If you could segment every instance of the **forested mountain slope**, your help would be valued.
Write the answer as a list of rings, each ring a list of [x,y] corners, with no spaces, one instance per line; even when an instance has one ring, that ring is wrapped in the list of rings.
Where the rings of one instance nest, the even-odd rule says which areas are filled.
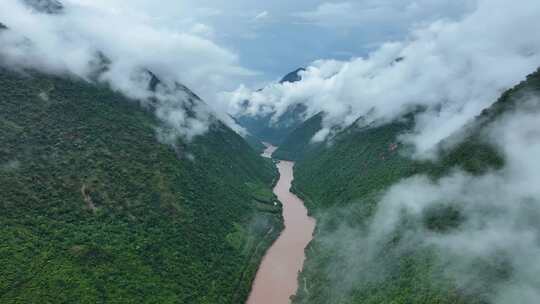
[[[0,303],[242,303],[246,297],[262,254],[279,232],[281,227],[280,209],[274,207],[271,185],[277,175],[270,161],[262,159],[240,136],[216,120],[205,135],[197,137],[190,143],[163,144],[157,140],[156,129],[161,123],[151,112],[104,85],[93,84],[74,78],[62,78],[34,72],[21,73],[0,69],[0,241]]]
[[[411,130],[414,125],[414,114],[401,121],[374,127],[363,127],[353,126],[337,135],[330,145],[321,145],[312,153],[308,153],[297,164],[295,172],[295,191],[304,198],[311,212],[317,217],[318,225],[314,241],[307,250],[307,259],[300,281],[301,287],[293,303],[491,303],[498,290],[497,286],[510,286],[515,283],[512,274],[518,272],[512,268],[511,258],[501,252],[493,252],[490,259],[477,259],[469,270],[479,277],[467,286],[460,286],[454,277],[447,274],[453,271],[448,264],[441,263],[441,254],[432,247],[416,246],[412,236],[419,230],[428,232],[431,237],[448,236],[450,232],[457,232],[461,223],[467,220],[467,215],[460,209],[462,205],[442,201],[423,215],[419,229],[415,220],[405,219],[397,225],[401,228],[394,232],[386,239],[373,240],[374,223],[385,218],[373,218],[378,211],[382,195],[391,187],[409,177],[427,175],[433,184],[444,183],[440,178],[456,175],[455,170],[465,170],[463,174],[473,180],[475,176],[494,174],[505,166],[505,158],[486,137],[487,131],[494,126],[501,116],[526,107],[538,111],[540,107],[537,100],[526,106],[523,100],[540,94],[540,70],[515,87],[504,93],[501,98],[460,133],[440,144],[440,157],[433,161],[412,160],[408,147],[400,142],[399,136]],[[445,150],[446,143],[460,137],[460,144]]]
[[[323,113],[320,113],[307,120],[287,135],[273,155],[278,159],[295,161],[303,158],[304,154],[318,146],[318,143],[312,143],[312,139],[317,132],[322,129],[322,123]]]

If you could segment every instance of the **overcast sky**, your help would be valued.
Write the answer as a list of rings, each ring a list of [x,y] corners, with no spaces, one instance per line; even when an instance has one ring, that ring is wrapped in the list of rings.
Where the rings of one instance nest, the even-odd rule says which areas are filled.
[[[477,0],[363,0],[359,1],[313,0],[282,0],[262,1],[240,0],[160,0],[159,2],[146,0],[60,0],[66,7],[66,17],[51,19],[28,14],[19,7],[20,0],[3,0],[0,4],[0,19],[24,36],[37,40],[53,35],[61,49],[65,48],[66,42],[72,44],[81,37],[93,36],[92,41],[86,41],[88,46],[105,48],[138,45],[145,47],[145,57],[158,56],[152,48],[148,49],[147,45],[154,44],[157,50],[168,49],[167,55],[163,50],[160,55],[165,66],[183,70],[179,78],[207,99],[211,99],[214,92],[233,89],[241,84],[256,87],[277,79],[301,66],[306,66],[316,60],[323,59],[349,60],[354,57],[363,57],[385,42],[405,40],[412,29],[438,20],[455,20],[473,10]],[[48,37],[41,48],[53,46]],[[47,27],[36,29],[36,23],[42,24],[47,23]],[[202,76],[215,78],[205,82]],[[50,50],[40,50],[51,57]],[[110,37],[108,42],[95,40]],[[61,32],[70,32],[72,38]],[[195,67],[200,73],[193,73]]]
[[[300,66],[304,66],[318,59],[338,59],[342,60],[365,55],[385,41],[403,39],[411,27],[431,22],[439,19],[458,18],[473,8],[475,1],[465,0],[364,0],[358,1],[284,0],[262,1],[238,0],[223,1],[209,0],[161,0],[158,6],[155,1],[139,0],[128,1],[118,0],[65,0],[65,2],[103,7],[140,17],[152,23],[180,31],[185,31],[188,27],[193,34],[205,37],[238,56],[240,65],[258,73],[258,77],[250,78],[242,82],[253,83],[275,79]]]
[[[404,39],[410,27],[442,18],[457,18],[470,9],[472,1],[424,0],[390,0],[344,1],[318,1],[314,0],[286,1],[247,1],[237,0],[233,6],[217,8],[223,13],[203,21],[216,28],[216,40],[238,52],[242,64],[263,74],[263,80],[282,76],[283,74],[300,66],[304,66],[318,59],[337,59],[344,60],[353,57],[364,56],[385,41]]]

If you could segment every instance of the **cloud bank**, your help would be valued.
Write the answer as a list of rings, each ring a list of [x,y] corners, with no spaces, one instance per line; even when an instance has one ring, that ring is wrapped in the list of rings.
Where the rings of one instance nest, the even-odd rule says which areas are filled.
[[[512,5],[503,0],[479,0],[474,2],[475,10],[458,21],[442,19],[412,30],[407,40],[399,42],[388,42],[365,58],[356,58],[349,61],[321,60],[314,62],[303,74],[302,82],[270,85],[261,91],[251,90],[243,86],[232,92],[223,94],[222,98],[229,103],[229,112],[236,114],[244,109],[240,106],[244,100],[251,100],[251,107],[245,111],[253,115],[275,111],[276,115],[281,115],[291,104],[302,103],[307,104],[310,115],[322,111],[326,112],[323,134],[335,127],[346,127],[362,116],[367,123],[383,123],[397,118],[418,107],[425,109],[424,114],[418,116],[415,132],[403,138],[416,146],[418,156],[432,156],[432,149],[439,141],[453,133],[495,101],[502,92],[516,84],[540,65],[540,38],[530,31],[540,27],[540,2],[533,0],[523,0],[517,5]]]
[[[185,110],[186,104],[190,102],[189,93],[174,89],[181,82],[197,92],[204,92],[204,96],[210,96],[232,85],[234,79],[249,76],[252,72],[240,66],[236,54],[218,45],[209,39],[213,30],[202,24],[187,22],[172,27],[163,24],[135,6],[129,9],[116,2],[65,0],[59,9],[56,1],[52,2],[55,12],[49,11],[46,0],[34,1],[2,0],[0,4],[0,20],[9,27],[9,31],[2,31],[0,35],[0,56],[4,64],[19,68],[32,68],[51,73],[75,75],[89,81],[107,82],[113,88],[134,99],[145,100],[152,98],[158,101],[158,117],[163,118],[169,126],[177,129],[177,134],[189,139],[204,132],[208,127],[209,110],[197,111],[190,116]],[[147,89],[151,76],[149,70],[162,81],[155,93]]]

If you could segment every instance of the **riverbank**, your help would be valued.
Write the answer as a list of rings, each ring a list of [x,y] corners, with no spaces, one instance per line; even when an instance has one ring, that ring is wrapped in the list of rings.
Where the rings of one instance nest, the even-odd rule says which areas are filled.
[[[273,190],[283,205],[283,215],[285,228],[277,240],[270,248],[263,259],[256,276],[247,304],[290,304],[290,297],[295,294],[298,288],[298,274],[302,270],[305,257],[305,249],[312,239],[315,226],[315,220],[308,216],[308,212],[300,198],[290,192],[291,187],[294,177],[293,172],[295,163],[281,160],[277,165],[281,177]],[[269,145],[263,156],[270,157],[276,148]]]

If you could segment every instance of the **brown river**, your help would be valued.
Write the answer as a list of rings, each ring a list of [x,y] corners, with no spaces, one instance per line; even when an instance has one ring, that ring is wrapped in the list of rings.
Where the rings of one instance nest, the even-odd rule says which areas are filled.
[[[280,174],[280,179],[275,187],[274,192],[283,205],[283,213],[285,229],[276,241],[270,248],[263,259],[256,276],[247,304],[289,304],[291,296],[296,294],[298,287],[298,274],[302,270],[305,257],[305,248],[312,239],[315,226],[315,220],[309,216],[303,201],[289,191],[293,180],[293,162],[281,161],[277,164]],[[268,146],[263,156],[270,157],[277,147]]]

